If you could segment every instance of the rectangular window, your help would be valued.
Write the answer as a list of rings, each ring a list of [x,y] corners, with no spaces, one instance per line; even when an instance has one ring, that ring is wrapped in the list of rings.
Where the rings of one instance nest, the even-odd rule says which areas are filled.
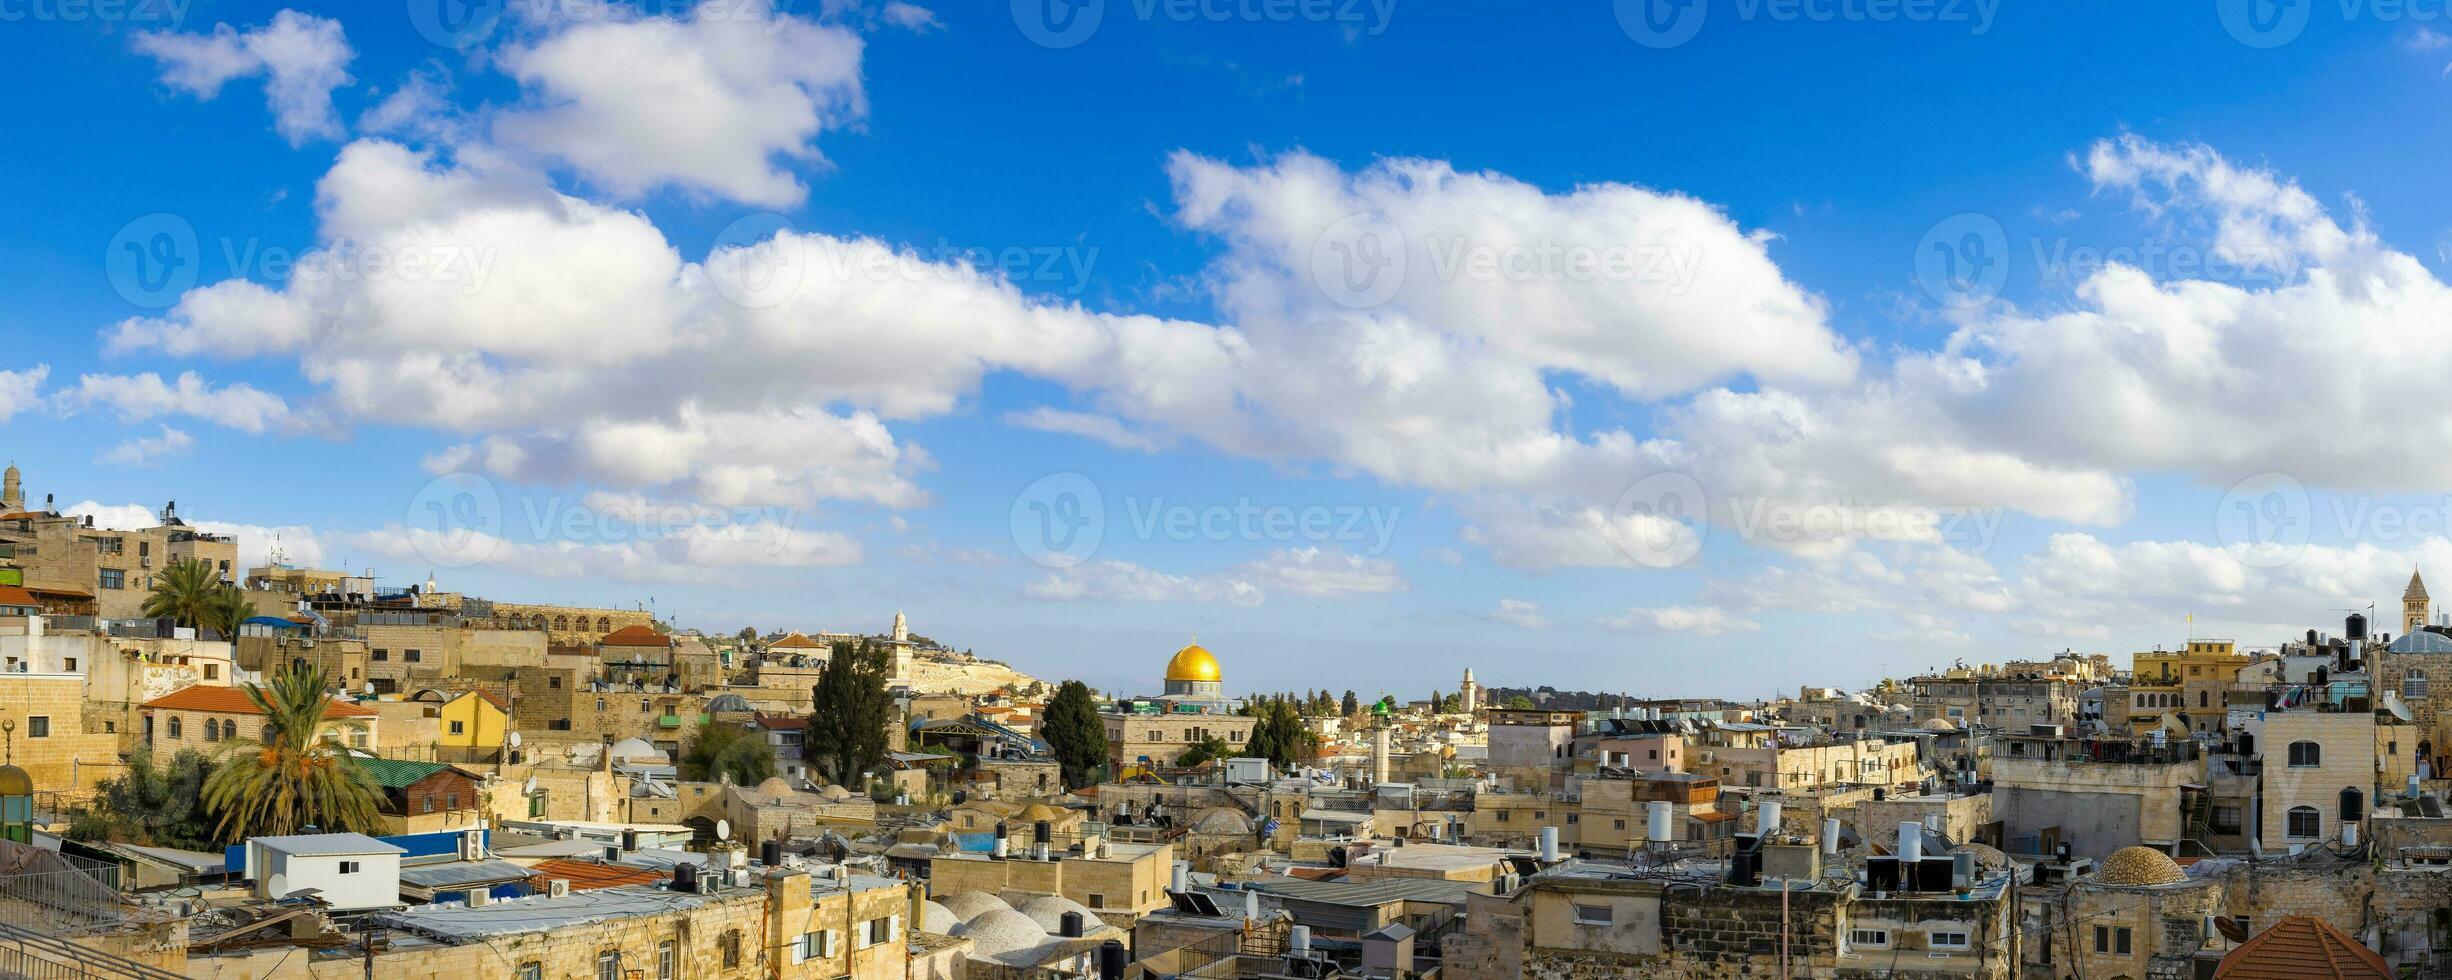
[[[2115,929],[2114,936],[2115,953],[2119,955],[2126,955],[2131,954],[2132,930],[2126,926]]]
[[[1610,926],[1614,924],[1614,907],[1606,905],[1591,905],[1576,903],[1573,907],[1573,922],[1578,925]]]
[[[2231,834],[2237,833],[2241,830],[2242,810],[2238,805],[2222,805],[2214,807],[2212,817],[2212,830],[2218,833]]]
[[[2096,926],[2094,932],[2094,945],[2096,953],[2108,953],[2110,949],[2110,928],[2103,926]]]
[[[71,657],[69,658],[64,658],[65,671],[70,672],[76,672],[78,668],[78,662],[76,658]]]
[[[125,588],[125,572],[117,569],[100,569],[98,587],[115,590]]]
[[[421,650],[415,649],[408,649],[404,651],[404,661],[413,663],[422,661],[422,654]]]
[[[50,720],[48,716],[30,716],[28,720],[28,732],[30,738],[47,738],[50,733]]]
[[[597,980],[622,980],[619,950],[605,950],[600,953],[597,959],[596,970]]]
[[[388,662],[389,656],[387,649],[376,649],[371,652],[371,660],[378,662]]]
[[[1850,945],[1860,947],[1888,947],[1889,937],[1887,930],[1877,929],[1851,929],[1850,934]]]
[[[1107,907],[1102,893],[1092,893],[1088,895],[1088,907],[1095,909]]]
[[[657,948],[658,964],[657,980],[675,980],[677,963],[674,943],[670,940],[660,941]]]
[[[465,721],[454,720],[450,722],[450,734],[455,735],[465,735]]]
[[[1928,944],[1930,948],[1938,950],[1964,950],[1969,948],[1969,938],[1966,932],[1933,932],[1928,934]]]
[[[344,875],[359,873],[362,866],[361,862],[355,861],[341,861],[339,864],[339,873]]]
[[[218,665],[213,663],[208,663],[203,665],[203,678],[208,681],[218,679]]]

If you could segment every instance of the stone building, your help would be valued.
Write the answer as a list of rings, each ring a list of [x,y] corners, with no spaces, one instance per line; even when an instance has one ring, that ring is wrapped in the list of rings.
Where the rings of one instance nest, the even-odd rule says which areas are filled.
[[[2068,881],[2039,882],[2027,890],[2022,906],[2025,977],[2081,977],[2185,978],[2197,976],[2196,961],[2209,950],[2221,952],[2220,936],[2208,934],[2205,923],[2223,910],[2224,882],[2216,875],[2189,876],[2164,853],[2147,847],[2127,847],[2111,853],[2098,869]]]
[[[1158,698],[1125,701],[1101,715],[1106,729],[1112,772],[1121,773],[1131,768],[1170,766],[1193,745],[1212,737],[1238,749],[1249,740],[1253,718],[1231,713],[1231,705],[1223,698],[1222,675],[1218,660],[1206,649],[1194,643],[1176,652],[1167,662],[1162,679],[1165,694]]]
[[[931,888],[938,893],[983,892],[992,895],[1056,895],[1084,905],[1112,923],[1128,925],[1133,916],[1168,906],[1167,889],[1175,856],[1172,845],[1164,843],[1131,843],[1112,839],[1084,838],[1039,860],[1025,850],[1004,857],[966,852],[940,854],[928,862]],[[1024,848],[1029,847],[1026,827],[1019,836],[1008,838]]]
[[[139,707],[143,722],[143,740],[158,755],[167,755],[181,748],[194,748],[209,754],[219,750],[222,742],[260,740],[266,717],[246,691],[227,686],[198,684],[146,702]],[[379,730],[378,713],[349,701],[333,700],[327,703],[322,717],[330,727],[328,733],[355,748],[371,750]]]
[[[178,517],[174,502],[161,509],[156,526],[128,529],[97,528],[91,517],[68,517],[47,508],[37,511],[8,508],[0,516],[0,564],[17,570],[23,586],[62,593],[91,593],[97,614],[106,619],[138,619],[155,576],[173,560],[203,561],[221,580],[235,584],[233,568],[238,553],[235,538],[199,531]]]
[[[2065,843],[2078,856],[2101,859],[2122,848],[2139,843],[2169,849],[2187,835],[2186,808],[2204,777],[2204,761],[2195,741],[2155,742],[2008,736],[1992,758],[1994,810],[2002,825],[2004,851],[2022,855],[2050,854]]]

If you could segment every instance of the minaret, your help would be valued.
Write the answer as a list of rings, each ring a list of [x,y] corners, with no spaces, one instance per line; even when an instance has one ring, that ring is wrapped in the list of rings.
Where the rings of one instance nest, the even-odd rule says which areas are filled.
[[[2405,625],[2405,633],[2415,633],[2426,625],[2429,619],[2429,597],[2419,572],[2415,569],[2403,597]]]
[[[1477,714],[1479,703],[1479,687],[1471,670],[1468,666],[1464,671],[1460,691],[1463,712],[1468,715]]]
[[[908,642],[908,636],[907,621],[903,612],[898,611],[895,616],[892,629],[892,640],[897,643]]]
[[[23,502],[20,469],[12,462],[0,476],[0,510],[15,512],[23,509]]]

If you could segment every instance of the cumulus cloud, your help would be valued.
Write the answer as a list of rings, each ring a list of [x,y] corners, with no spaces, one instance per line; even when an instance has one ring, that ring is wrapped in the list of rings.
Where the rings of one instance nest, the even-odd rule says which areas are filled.
[[[149,372],[135,375],[82,375],[76,388],[64,390],[58,396],[64,411],[99,408],[111,411],[123,422],[139,422],[170,415],[183,415],[251,434],[261,434],[289,419],[289,408],[282,398],[239,382],[216,387],[194,371],[181,373],[174,382],[166,381],[158,374]]]
[[[1393,561],[1315,547],[1275,549],[1265,555],[1225,571],[1193,575],[1160,572],[1132,562],[1104,558],[1056,571],[1024,588],[1025,596],[1052,600],[1111,600],[1153,602],[1212,602],[1243,606],[1260,606],[1272,592],[1305,597],[1338,599],[1402,591],[1408,585]]]
[[[48,376],[48,365],[37,365],[31,368],[15,370],[0,370],[0,422],[5,422],[21,412],[38,407],[43,403],[42,390]]]
[[[785,207],[802,201],[807,188],[782,163],[822,163],[815,141],[821,132],[855,122],[867,109],[860,76],[862,41],[850,31],[773,11],[761,0],[744,3],[697,5],[688,16],[605,20],[574,25],[501,53],[502,67],[530,91],[531,104],[496,117],[492,133],[499,142],[566,162],[595,183],[628,199],[666,185],[753,205]]]
[[[225,23],[204,34],[157,32],[138,34],[133,41],[137,50],[160,62],[163,82],[210,101],[229,80],[266,75],[265,89],[278,132],[295,147],[313,139],[337,139],[343,132],[332,98],[333,91],[353,81],[346,69],[354,54],[338,21],[283,9],[265,26],[241,31]]]
[[[134,438],[118,444],[97,457],[97,462],[142,467],[150,467],[167,458],[184,454],[195,444],[192,435],[167,425],[161,425],[156,436]]]
[[[1693,606],[1671,605],[1658,607],[1636,607],[1621,616],[1603,618],[1600,623],[1604,628],[1616,631],[1650,633],[1687,633],[1703,636],[1714,636],[1732,632],[1752,632],[1760,629],[1760,625],[1714,606]]]
[[[1490,617],[1495,621],[1527,630],[1537,630],[1546,628],[1550,622],[1541,612],[1541,604],[1528,601],[1502,598]]]
[[[235,574],[242,575],[247,570],[272,564],[276,560],[304,566],[321,566],[328,558],[322,539],[314,528],[302,525],[271,526],[195,518],[192,513],[180,515],[192,527],[202,532],[231,537],[236,544],[238,556]],[[91,517],[98,528],[117,530],[141,530],[159,525],[157,510],[140,504],[107,504],[88,499],[61,509],[64,516],[79,518]]]

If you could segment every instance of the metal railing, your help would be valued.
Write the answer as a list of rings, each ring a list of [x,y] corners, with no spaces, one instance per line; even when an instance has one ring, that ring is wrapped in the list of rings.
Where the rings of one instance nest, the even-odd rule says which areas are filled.
[[[182,980],[177,974],[75,943],[11,925],[0,924],[0,980]]]

